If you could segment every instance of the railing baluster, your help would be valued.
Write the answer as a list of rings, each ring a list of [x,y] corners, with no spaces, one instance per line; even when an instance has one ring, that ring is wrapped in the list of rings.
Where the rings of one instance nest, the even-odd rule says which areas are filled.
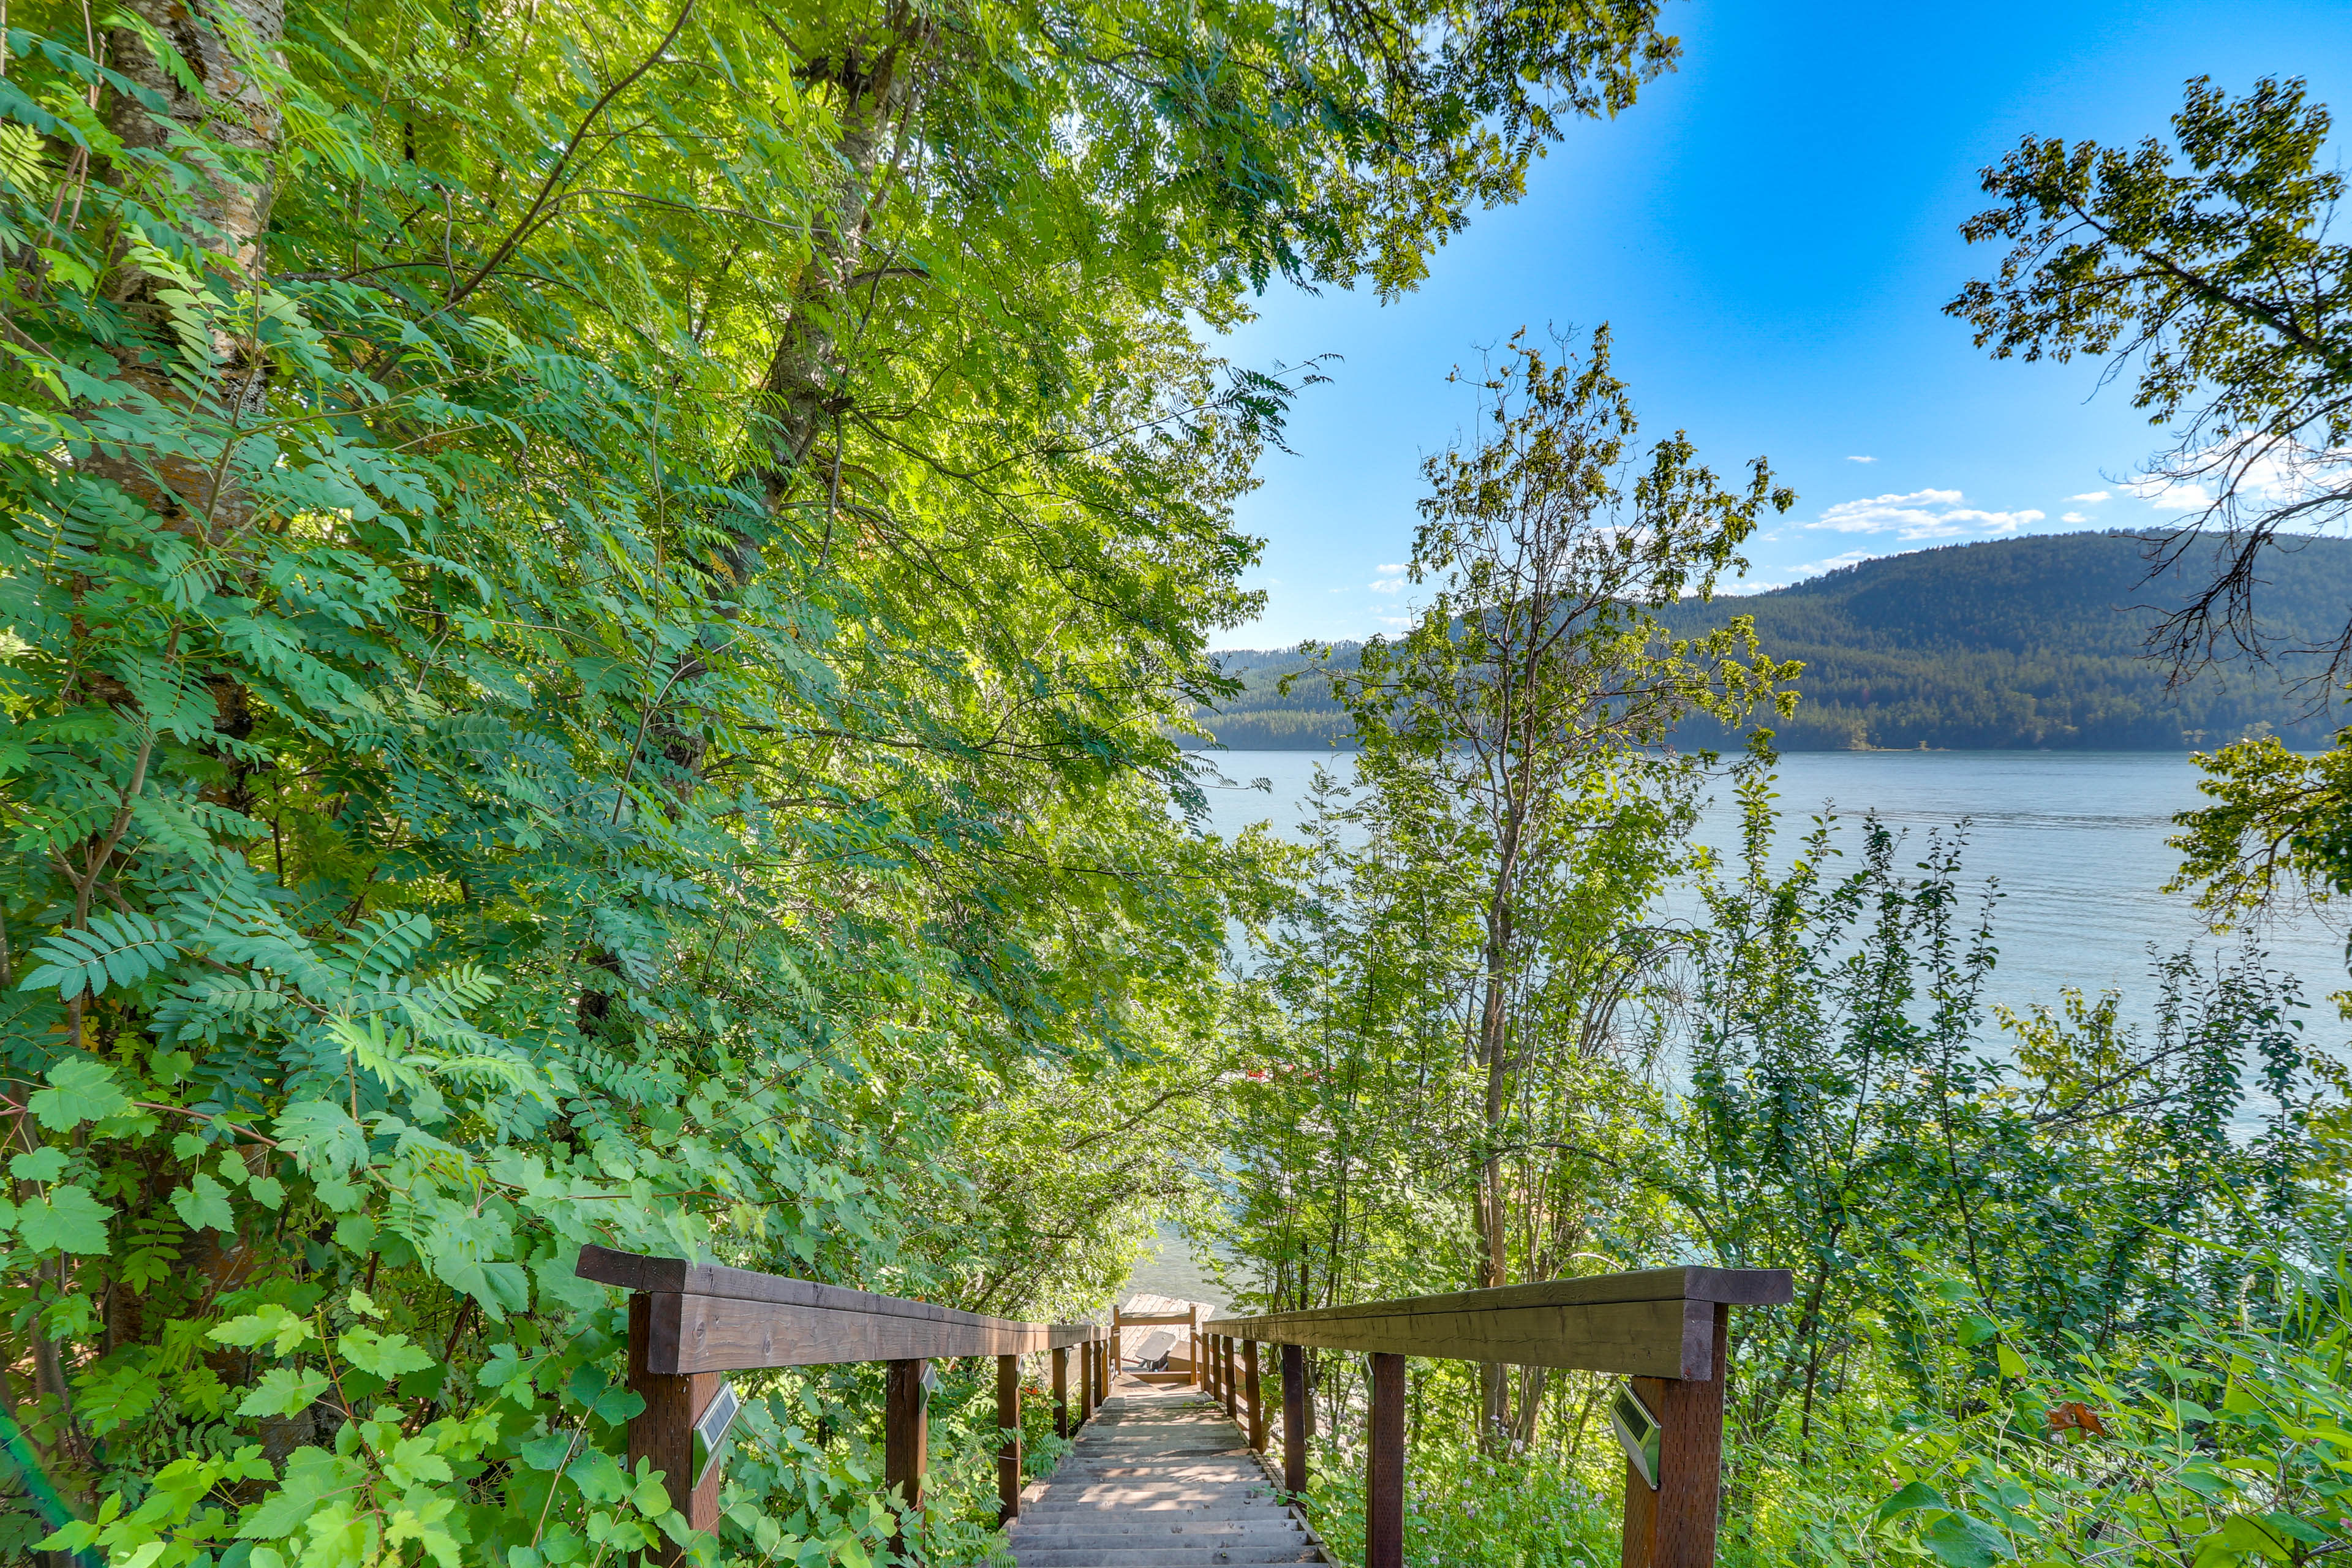
[[[1303,1494],[1308,1487],[1307,1442],[1312,1434],[1313,1413],[1307,1385],[1304,1347],[1286,1343],[1281,1347],[1283,1390],[1283,1424],[1285,1442],[1284,1489],[1295,1494]]]
[[[1244,1343],[1244,1387],[1249,1447],[1259,1453],[1264,1453],[1267,1446],[1266,1424],[1261,1394],[1258,1342],[1248,1341]]]
[[[1717,1303],[1713,1311],[1711,1377],[1706,1380],[1635,1377],[1633,1386],[1660,1425],[1659,1488],[1654,1492],[1628,1460],[1622,1548],[1622,1568],[1710,1568],[1714,1562],[1719,1505],[1724,1383],[1729,1307]]]
[[[1056,1347],[1051,1351],[1056,1437],[1067,1440],[1071,1429],[1068,1394],[1068,1352],[1066,1347]]]
[[[635,1292],[629,1298],[629,1338],[627,1386],[645,1399],[645,1409],[627,1424],[627,1457],[632,1471],[641,1458],[663,1473],[670,1501],[697,1531],[716,1529],[721,1468],[714,1466],[700,1487],[694,1486],[692,1426],[725,1381],[720,1373],[661,1374],[650,1372],[647,1362],[656,1300],[653,1292]],[[682,1551],[664,1539],[648,1557],[663,1566],[680,1562]]]
[[[901,1507],[920,1509],[927,1457],[928,1399],[924,1384],[925,1361],[917,1359],[888,1361],[885,1401],[885,1490],[898,1492]]]
[[[1231,1336],[1223,1336],[1221,1341],[1223,1349],[1221,1362],[1223,1402],[1228,1418],[1238,1420],[1238,1393],[1235,1368],[1235,1340]]]
[[[1001,1353],[997,1359],[997,1409],[1000,1440],[997,1458],[1001,1524],[1017,1517],[1022,1488],[1021,1379],[1020,1356]]]
[[[1370,1356],[1370,1399],[1365,1536],[1365,1568],[1402,1568],[1405,1457],[1405,1358],[1402,1354],[1377,1352]]]

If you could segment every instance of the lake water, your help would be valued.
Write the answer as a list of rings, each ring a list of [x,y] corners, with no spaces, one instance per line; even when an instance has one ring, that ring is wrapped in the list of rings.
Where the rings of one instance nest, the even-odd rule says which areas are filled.
[[[2210,936],[2185,897],[2161,891],[2178,866],[2178,853],[2166,846],[2173,812],[2200,805],[2197,771],[2182,753],[2000,752],[1791,752],[1780,760],[1779,790],[1784,816],[1779,859],[1785,864],[1811,816],[1828,805],[1855,822],[1872,809],[1924,852],[1927,832],[1968,822],[1964,882],[1974,894],[1994,879],[2001,896],[1993,920],[2000,957],[1988,996],[2013,1006],[2056,1000],[2062,985],[2123,991],[2126,1016],[2143,1019],[2150,1004],[2149,950],[2234,951],[2241,938]],[[1329,766],[1343,781],[1352,776],[1353,758],[1345,752],[1234,752],[1211,754],[1235,788],[1210,790],[1213,821],[1225,834],[1259,820],[1294,836],[1315,765]],[[2273,966],[2297,976],[2312,1004],[2305,1026],[2323,1041],[2343,1035],[2326,995],[2347,985],[2342,933],[2306,915],[2273,923],[2261,935]],[[1737,846],[1736,806],[1725,786],[1707,815],[1703,839],[1727,852]]]

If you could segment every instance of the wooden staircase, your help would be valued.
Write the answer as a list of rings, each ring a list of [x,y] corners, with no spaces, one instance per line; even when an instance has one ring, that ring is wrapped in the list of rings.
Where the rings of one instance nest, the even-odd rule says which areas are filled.
[[[1210,1568],[1213,1565],[1323,1563],[1328,1561],[1292,1510],[1276,1500],[1274,1483],[1239,1426],[1217,1405],[1192,1388],[1147,1384],[1124,1375],[1053,1475],[1024,1489],[1008,1537],[1019,1568]]]

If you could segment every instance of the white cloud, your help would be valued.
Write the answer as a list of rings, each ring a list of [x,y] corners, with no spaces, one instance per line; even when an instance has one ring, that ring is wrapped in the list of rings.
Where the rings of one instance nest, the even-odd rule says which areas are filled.
[[[1718,593],[1733,595],[1753,595],[1788,586],[1807,578],[1880,557],[1885,552],[1854,549],[1825,559],[1783,569],[1786,574],[1777,580],[1748,580],[1718,588]]]
[[[1388,577],[1376,580],[1366,585],[1374,593],[1394,594],[1400,592],[1405,585],[1404,580],[1397,577]]]
[[[1879,459],[1874,456],[1849,455],[1845,460],[1852,462],[1865,464],[1874,463]]]
[[[2063,514],[2060,521],[2069,523],[2084,523],[2092,520],[2084,514],[2072,511]]]
[[[2110,499],[2110,492],[2104,490],[2094,490],[2067,497],[2070,501],[2090,503],[2101,502]]]
[[[1378,564],[1375,571],[1381,575],[1402,574],[1408,568],[1404,563]]]
[[[2039,510],[1991,511],[1966,507],[1961,490],[1929,489],[1900,494],[1888,494],[1834,504],[1806,527],[1851,533],[1893,533],[1903,541],[2012,534],[2046,516]]]

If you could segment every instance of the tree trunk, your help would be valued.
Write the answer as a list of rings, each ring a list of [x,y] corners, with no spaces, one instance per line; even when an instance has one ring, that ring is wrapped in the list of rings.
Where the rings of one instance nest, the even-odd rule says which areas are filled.
[[[135,31],[119,27],[105,34],[110,66],[163,101],[159,110],[123,92],[108,104],[109,127],[127,148],[153,153],[168,147],[175,136],[198,137],[250,155],[254,165],[244,172],[191,161],[191,196],[183,221],[193,237],[246,283],[257,280],[263,271],[262,241],[274,195],[271,163],[283,126],[277,102],[256,71],[278,63],[284,20],[282,0],[126,0],[124,10],[149,24],[173,47],[195,76],[193,85],[168,70]],[[215,492],[215,468],[192,458],[171,458],[152,469],[133,462],[94,454],[86,469],[116,480],[188,536],[215,542],[246,522],[245,488],[231,478]],[[267,365],[248,342],[217,332],[212,343],[217,406],[194,406],[182,388],[153,363],[126,363],[123,374],[170,408],[184,408],[195,420],[233,426],[259,416],[267,400]],[[126,258],[117,260],[111,298],[168,342],[168,308],[158,296],[170,285]],[[112,183],[127,187],[152,177],[126,159],[109,171]]]
[[[813,450],[850,405],[846,325],[870,233],[887,193],[886,159],[895,163],[919,102],[924,54],[936,37],[936,24],[916,8],[903,4],[892,5],[877,33],[843,40],[837,57],[812,59],[810,78],[830,81],[838,90],[841,130],[835,147],[839,166],[833,200],[813,227],[811,258],[777,340],[761,388],[770,400],[765,492],[772,508],[791,504]]]

